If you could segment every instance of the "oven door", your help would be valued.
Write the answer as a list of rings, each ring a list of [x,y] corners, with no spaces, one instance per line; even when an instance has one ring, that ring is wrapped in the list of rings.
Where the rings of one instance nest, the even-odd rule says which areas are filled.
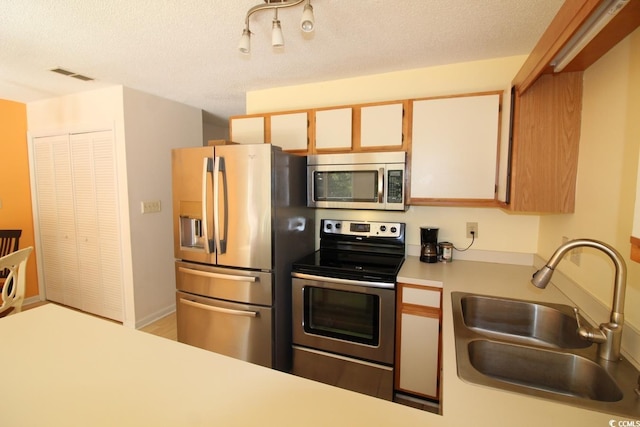
[[[356,281],[294,273],[292,282],[293,300],[293,343],[297,345],[386,364],[392,365],[394,357],[395,288],[393,284],[374,283],[369,285]]]

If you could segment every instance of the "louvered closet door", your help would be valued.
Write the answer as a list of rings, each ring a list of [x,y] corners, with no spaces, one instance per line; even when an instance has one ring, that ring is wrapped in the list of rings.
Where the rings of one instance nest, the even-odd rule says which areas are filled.
[[[120,243],[116,171],[113,132],[107,131],[35,138],[33,144],[36,184],[38,220],[41,246],[39,257],[43,266],[45,290],[47,299],[99,315],[121,321],[123,317],[122,269]]]
[[[112,131],[70,134],[70,147],[73,171],[77,244],[79,252],[79,270],[81,305],[82,310],[122,321],[122,278],[116,171],[113,135]]]
[[[42,262],[47,299],[75,307],[80,306],[80,296],[78,275],[72,171],[70,161],[68,134],[48,137],[34,138],[35,169],[39,230],[42,253],[38,255]]]

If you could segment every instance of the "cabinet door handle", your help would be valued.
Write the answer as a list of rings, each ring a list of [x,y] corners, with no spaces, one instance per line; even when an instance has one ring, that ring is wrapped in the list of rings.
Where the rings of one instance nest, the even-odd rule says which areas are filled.
[[[188,274],[210,278],[238,281],[249,282],[258,282],[260,278],[253,276],[241,276],[210,272],[198,270],[182,267],[178,267],[178,271],[183,273]]]
[[[180,301],[183,304],[213,312],[232,315],[237,316],[252,317],[254,318],[258,316],[258,312],[252,311],[237,310],[224,308],[215,306],[212,306],[181,298]]]

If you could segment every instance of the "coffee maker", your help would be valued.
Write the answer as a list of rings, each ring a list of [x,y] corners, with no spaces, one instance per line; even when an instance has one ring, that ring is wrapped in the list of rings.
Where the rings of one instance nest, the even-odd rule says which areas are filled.
[[[420,257],[420,261],[430,263],[436,263],[438,260],[438,228],[434,227],[420,227],[421,247]]]

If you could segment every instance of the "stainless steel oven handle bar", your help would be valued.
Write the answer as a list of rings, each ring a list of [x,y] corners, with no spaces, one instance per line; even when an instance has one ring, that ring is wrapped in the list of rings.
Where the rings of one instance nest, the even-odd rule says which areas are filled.
[[[370,281],[344,279],[324,276],[320,276],[302,273],[294,272],[293,271],[292,276],[297,278],[317,281],[322,282],[333,283],[357,286],[366,287],[380,288],[385,289],[395,289],[395,283],[374,282]]]
[[[178,267],[178,271],[183,273],[188,274],[210,278],[238,281],[249,282],[257,282],[259,277],[251,276],[242,276],[222,274],[186,268],[184,267]]]
[[[253,317],[257,317],[259,312],[228,309],[220,307],[211,306],[193,301],[181,298],[180,302],[184,304],[209,311],[238,316]]]

